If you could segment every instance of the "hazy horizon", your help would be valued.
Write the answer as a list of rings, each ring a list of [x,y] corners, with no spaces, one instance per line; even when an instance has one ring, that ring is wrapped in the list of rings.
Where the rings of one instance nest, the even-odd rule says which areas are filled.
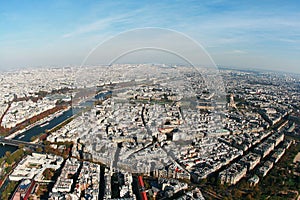
[[[41,2],[29,1],[22,2],[18,1],[1,2],[0,9],[0,47],[0,70],[5,71],[19,68],[48,66],[61,67],[68,65],[80,66],[85,57],[95,46],[109,38],[127,30],[146,27],[157,27],[171,29],[185,34],[201,44],[218,66],[233,67],[243,69],[259,69],[300,73],[299,61],[300,49],[300,29],[299,14],[300,3],[296,1],[281,2],[277,1],[258,1],[246,2],[219,0],[212,1],[163,1],[154,1],[150,4],[145,1],[130,1],[116,2],[104,1],[100,2],[92,1],[78,1],[74,3],[70,1],[45,1]],[[124,62],[152,62],[148,59],[142,60],[140,56],[131,56],[129,60],[123,59]],[[175,60],[168,60],[166,64],[178,62]],[[167,60],[153,60],[153,62],[163,62]],[[158,42],[161,37],[157,36]],[[178,42],[178,46],[183,45]]]

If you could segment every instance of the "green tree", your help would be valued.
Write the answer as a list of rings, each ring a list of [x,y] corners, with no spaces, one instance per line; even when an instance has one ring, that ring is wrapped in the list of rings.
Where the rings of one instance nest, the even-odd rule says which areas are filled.
[[[240,190],[236,189],[235,188],[234,195],[234,199],[241,199],[242,196],[242,192]]]
[[[19,149],[22,149],[26,146],[24,144],[20,144],[18,145]]]
[[[246,200],[253,200],[254,199],[251,194],[249,194],[246,196]]]
[[[11,156],[11,152],[10,151],[6,151],[5,154],[5,155],[7,158]]]
[[[39,147],[35,150],[39,153],[40,153],[44,150],[40,147]]]

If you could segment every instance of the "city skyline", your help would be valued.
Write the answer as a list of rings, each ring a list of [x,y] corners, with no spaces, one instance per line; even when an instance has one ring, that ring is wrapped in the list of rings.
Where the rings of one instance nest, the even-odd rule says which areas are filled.
[[[277,0],[258,1],[214,0],[137,1],[131,0],[115,1],[27,0],[0,1],[0,199],[45,199],[54,200],[61,199],[100,200],[197,199],[239,200],[244,199],[300,199],[300,77],[300,22],[299,1],[281,2]]]
[[[66,199],[166,199],[274,199],[279,197],[285,199],[295,199],[299,198],[298,187],[300,159],[299,76],[286,73],[259,72],[221,68],[218,72],[224,84],[207,69],[194,69],[184,65],[168,67],[164,64],[113,64],[109,66],[103,66],[25,69],[7,73],[0,73],[0,83],[2,87],[0,94],[0,193],[1,199]],[[72,77],[77,74],[81,76],[75,85]]]
[[[19,1],[1,2],[0,14],[1,18],[0,25],[1,42],[0,58],[1,62],[0,69],[5,70],[16,68],[43,66],[51,66],[80,65],[85,56],[99,43],[122,32],[133,29],[147,27],[157,27],[175,30],[187,35],[199,42],[210,55],[218,66],[224,66],[244,68],[253,68],[300,73],[299,66],[299,41],[300,27],[298,9],[300,5],[297,1],[284,2],[274,1],[253,1],[249,3],[242,3],[235,1],[227,1],[217,0],[215,1],[178,1],[174,2],[168,1],[163,2],[155,1],[150,4],[145,1],[136,2],[132,1],[116,2],[104,1],[100,2],[92,1],[86,2],[80,1],[75,4],[70,1],[17,2]],[[131,56],[129,61],[124,58],[124,62],[134,62],[135,57]],[[142,62],[139,58],[137,62]]]

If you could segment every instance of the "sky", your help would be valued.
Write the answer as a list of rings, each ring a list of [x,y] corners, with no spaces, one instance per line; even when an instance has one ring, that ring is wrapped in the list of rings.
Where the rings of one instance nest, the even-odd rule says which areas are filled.
[[[125,31],[138,28],[149,27],[156,27],[170,29],[186,35],[199,43],[211,57],[218,66],[224,66],[250,69],[251,68],[292,72],[300,73],[300,1],[294,1],[252,0],[254,1],[217,0],[149,1],[143,0],[137,1],[133,0],[123,1],[93,1],[37,0],[23,0],[15,1],[0,0],[0,70],[6,70],[26,67],[80,65],[92,49],[102,42]],[[176,43],[180,48],[180,41],[169,40],[170,43]],[[165,38],[158,36],[156,42],[160,40],[165,42]],[[107,48],[108,55],[112,49]],[[134,54],[129,58],[134,60]]]

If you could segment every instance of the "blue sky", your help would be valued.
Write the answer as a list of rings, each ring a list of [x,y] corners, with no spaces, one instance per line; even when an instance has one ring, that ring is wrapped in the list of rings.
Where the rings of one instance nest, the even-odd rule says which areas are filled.
[[[248,68],[257,68],[296,72],[300,74],[300,1],[273,1],[269,0],[261,1],[208,0],[188,1],[120,1],[116,2],[110,1],[66,1],[62,0],[54,1],[35,1],[31,0],[9,1],[0,0],[0,69],[7,69],[31,66],[52,66],[79,65],[91,49],[100,42],[123,31],[135,28],[152,27],[159,27],[173,29],[188,35],[203,45],[218,65]]]

